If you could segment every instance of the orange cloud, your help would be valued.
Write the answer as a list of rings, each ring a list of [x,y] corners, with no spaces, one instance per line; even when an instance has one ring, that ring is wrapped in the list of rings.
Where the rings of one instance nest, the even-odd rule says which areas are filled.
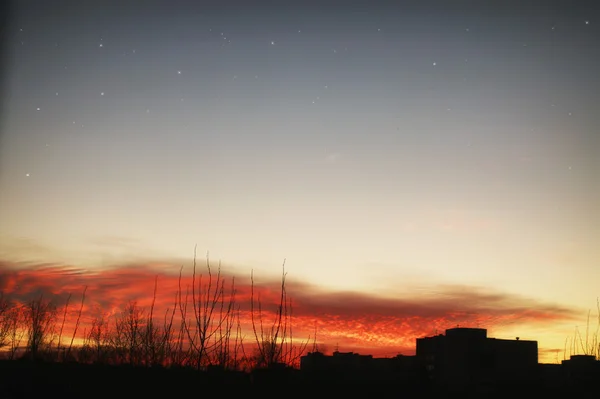
[[[498,332],[506,325],[541,326],[572,319],[573,310],[564,307],[541,303],[534,300],[472,287],[437,285],[427,292],[409,297],[383,297],[371,294],[351,292],[328,292],[309,284],[288,279],[286,283],[286,292],[291,303],[294,338],[313,341],[316,330],[316,341],[327,345],[330,349],[338,345],[340,350],[370,353],[376,356],[414,353],[415,338],[436,333],[457,325],[479,326]],[[190,267],[183,268],[180,281],[178,266],[158,263],[150,264],[130,264],[103,270],[91,271],[53,264],[31,264],[0,261],[0,291],[20,304],[43,296],[54,301],[58,306],[60,324],[67,298],[72,294],[63,334],[68,337],[74,329],[84,288],[86,293],[78,336],[82,337],[96,315],[116,313],[130,301],[136,301],[139,306],[148,310],[153,301],[155,281],[157,285],[154,314],[162,320],[167,309],[173,309],[180,285],[182,298],[191,294],[193,278]],[[237,277],[222,271],[225,299],[231,296],[230,288],[235,281],[235,300],[240,309],[240,321],[244,328],[247,341],[254,341],[251,326],[251,287],[250,274]],[[264,312],[273,316],[280,298],[281,280],[256,278],[254,288],[255,299],[259,298]],[[199,262],[196,277],[196,294],[200,283],[204,288],[209,281],[206,265]],[[217,266],[211,264],[213,285],[216,280]]]

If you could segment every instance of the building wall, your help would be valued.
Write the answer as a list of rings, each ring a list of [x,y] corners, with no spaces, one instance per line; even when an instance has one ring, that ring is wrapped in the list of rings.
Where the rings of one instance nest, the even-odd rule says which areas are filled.
[[[443,355],[445,351],[445,335],[438,335],[431,337],[417,338],[416,343],[416,350],[417,366],[424,370],[429,379],[434,380],[438,380],[442,374],[443,362]]]
[[[488,339],[488,346],[490,355],[495,373],[497,378],[506,379],[520,379],[529,377],[536,370],[538,363],[538,348],[537,341],[512,340],[494,339]]]
[[[487,331],[483,329],[456,328],[447,330],[445,335],[417,339],[417,356],[420,362],[430,373],[430,378],[448,384],[466,384],[470,383],[525,378],[530,377],[536,370],[538,359],[537,341],[509,340],[503,340],[487,337]]]

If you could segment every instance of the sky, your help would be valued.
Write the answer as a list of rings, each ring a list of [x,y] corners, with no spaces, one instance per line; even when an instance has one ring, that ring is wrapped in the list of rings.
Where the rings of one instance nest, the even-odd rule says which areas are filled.
[[[43,289],[58,294],[96,284],[98,301],[148,294],[144,281],[159,273],[168,286],[183,264],[189,270],[196,246],[200,259],[207,255],[247,286],[251,270],[266,281],[278,282],[283,262],[311,331],[318,318],[326,344],[393,352],[422,335],[460,324],[481,325],[500,338],[526,337],[539,340],[541,351],[555,351],[595,307],[600,277],[600,82],[599,11],[591,2],[568,1],[320,1],[253,2],[231,1],[26,1],[14,2],[2,31],[3,47],[0,140],[0,288],[23,299]],[[126,285],[117,294],[102,280]],[[75,269],[80,287],[70,284]],[[334,319],[349,324],[334,327]],[[368,334],[370,345],[360,344]]]

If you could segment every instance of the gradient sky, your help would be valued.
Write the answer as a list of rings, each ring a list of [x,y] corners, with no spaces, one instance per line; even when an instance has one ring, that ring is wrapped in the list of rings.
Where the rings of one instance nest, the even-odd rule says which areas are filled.
[[[592,1],[510,1],[322,1],[243,2],[239,1],[147,1],[17,1],[2,32],[5,46],[0,147],[0,259],[13,265],[54,264],[93,270],[134,263],[190,264],[194,247],[247,276],[252,268],[264,276],[278,276],[285,257],[289,279],[326,289],[418,298],[418,293],[456,284],[571,308],[573,317],[565,325],[570,332],[596,303],[600,278],[600,16]],[[536,336],[542,347],[562,347],[565,331],[558,323],[545,328],[547,336]]]

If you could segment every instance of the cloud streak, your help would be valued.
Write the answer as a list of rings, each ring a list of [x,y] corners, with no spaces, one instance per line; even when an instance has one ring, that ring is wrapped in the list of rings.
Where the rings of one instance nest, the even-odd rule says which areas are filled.
[[[539,327],[572,319],[574,311],[568,308],[521,297],[475,287],[446,285],[436,285],[409,295],[385,296],[354,292],[333,292],[320,289],[313,285],[287,278],[286,291],[292,302],[294,337],[313,340],[316,330],[316,340],[330,346],[339,345],[340,350],[386,355],[401,352],[408,354],[414,352],[415,338],[432,334],[457,325],[480,326],[496,333],[508,326]],[[82,316],[81,334],[97,314],[115,314],[130,301],[137,301],[139,306],[147,308],[152,304],[155,280],[157,284],[155,314],[159,315],[173,308],[180,283],[184,294],[192,284],[191,267],[183,267],[181,282],[179,278],[180,266],[164,263],[127,264],[108,269],[91,271],[57,264],[31,264],[0,261],[0,290],[12,300],[23,303],[40,297],[52,298],[58,306],[64,306],[68,295],[72,295],[66,329],[72,332],[84,287],[87,291]],[[240,307],[241,320],[250,335],[251,273],[240,277],[222,271],[226,292],[235,278],[236,301]],[[255,276],[255,298],[260,297],[263,310],[274,312],[279,300],[281,281]],[[205,264],[196,273],[202,273],[203,283],[208,282]],[[211,265],[213,276],[216,272],[216,265]]]

